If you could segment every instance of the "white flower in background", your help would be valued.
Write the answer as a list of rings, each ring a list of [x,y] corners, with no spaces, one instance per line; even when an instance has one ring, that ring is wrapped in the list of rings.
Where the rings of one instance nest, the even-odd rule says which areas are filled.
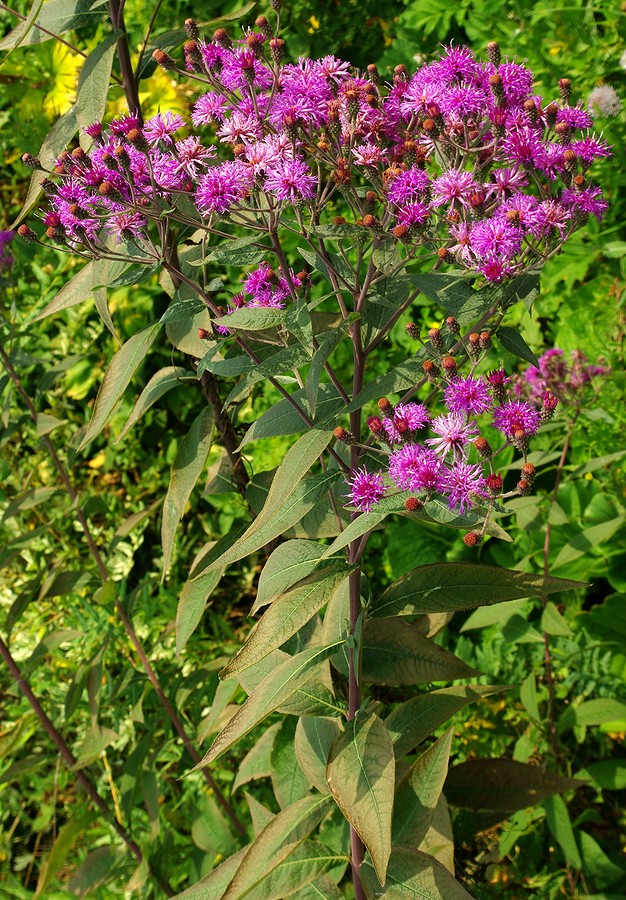
[[[595,117],[602,116],[617,116],[621,110],[622,102],[614,89],[606,84],[593,89],[588,96],[587,101],[587,108],[590,114]]]
[[[622,69],[626,71],[626,50],[624,50],[624,51],[621,55],[619,60],[619,64]]]

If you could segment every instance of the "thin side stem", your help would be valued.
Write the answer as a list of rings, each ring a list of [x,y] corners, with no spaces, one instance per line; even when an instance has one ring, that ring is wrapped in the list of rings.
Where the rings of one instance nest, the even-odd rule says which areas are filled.
[[[64,739],[52,722],[33,693],[28,681],[24,678],[6,643],[0,637],[0,655],[4,661],[15,683],[29,704],[44,729],[58,750],[67,767],[71,770],[76,763],[76,759],[67,745]],[[174,892],[168,883],[159,876],[145,859],[139,847],[128,832],[111,811],[104,798],[100,795],[95,786],[81,768],[75,774],[76,780],[125,844],[130,852],[139,863],[146,861],[153,876],[168,897],[174,897]]]

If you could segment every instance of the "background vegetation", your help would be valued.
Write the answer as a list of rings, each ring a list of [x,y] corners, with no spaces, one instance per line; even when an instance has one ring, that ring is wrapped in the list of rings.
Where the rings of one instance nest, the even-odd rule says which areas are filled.
[[[180,441],[205,402],[196,385],[181,383],[145,413],[127,434],[121,434],[137,397],[155,370],[184,362],[164,336],[154,344],[106,434],[84,455],[75,453],[101,379],[115,348],[168,306],[158,280],[109,290],[110,331],[90,302],[39,322],[35,317],[76,270],[76,261],[57,251],[13,242],[9,246],[16,263],[0,273],[0,341],[11,349],[23,395],[6,373],[0,376],[0,631],[55,727],[62,732],[77,761],[69,771],[4,667],[0,667],[0,894],[17,898],[163,896],[146,864],[138,865],[76,780],[85,773],[158,873],[178,891],[197,880],[238,847],[238,840],[201,773],[185,776],[194,762],[173,729],[110,596],[98,590],[97,565],[74,514],[80,508],[129,617],[165,692],[198,748],[217,731],[238,695],[218,683],[217,672],[245,635],[262,557],[233,566],[213,591],[199,628],[177,656],[173,624],[194,549],[221,537],[246,518],[241,499],[219,475],[220,447],[211,452],[205,492],[193,494],[177,537],[176,556],[166,579],[162,581],[158,511]],[[475,897],[623,897],[626,887],[624,802],[626,798],[626,581],[623,371],[626,211],[623,153],[626,119],[623,109],[615,116],[598,115],[597,125],[616,152],[598,175],[611,206],[603,223],[586,227],[544,271],[532,317],[518,313],[528,345],[539,351],[549,346],[581,351],[612,371],[585,395],[562,467],[558,466],[568,429],[565,409],[537,447],[540,474],[536,494],[516,501],[509,526],[515,544],[486,543],[479,560],[537,572],[544,568],[546,527],[552,529],[547,561],[555,575],[589,582],[588,590],[562,595],[547,614],[539,602],[521,601],[454,618],[440,633],[440,642],[483,673],[483,682],[513,685],[510,691],[464,710],[454,719],[453,755],[457,761],[498,755],[589,779],[586,787],[507,817],[508,810],[454,810],[456,874]],[[527,59],[546,98],[556,96],[559,77],[568,76],[582,102],[594,87],[607,84],[626,97],[625,12],[612,0],[519,3],[508,0],[304,3],[285,4],[285,36],[293,56],[333,53],[361,66],[374,61],[386,77],[397,63],[416,65],[434,58],[439,44],[466,43],[478,51],[495,38],[507,56]],[[0,76],[0,228],[9,228],[25,200],[29,177],[19,160],[24,151],[37,154],[53,122],[73,106],[81,58],[75,48],[90,50],[109,33],[86,13],[64,44],[48,41],[5,51]],[[458,538],[398,519],[372,538],[379,564],[368,576],[381,587],[419,562],[476,558]],[[257,757],[247,785],[244,748],[214,766],[210,773],[247,822],[246,789],[256,801],[276,809],[271,774],[281,763],[277,754]],[[148,52],[140,92],[147,111],[189,108],[192,95],[151,63]],[[237,2],[166,3],[159,8],[153,38],[179,26],[188,15],[203,23],[243,7]],[[247,467],[254,476],[276,467],[288,442],[273,438],[247,447]],[[138,52],[153,9],[129,0],[124,10],[132,49]],[[271,388],[258,386],[237,410],[239,423],[249,422],[276,400]],[[78,499],[71,501],[41,436],[57,447]],[[389,342],[390,366],[407,354],[406,337],[396,333]],[[416,321],[435,325],[441,313],[424,299]],[[124,110],[123,92],[112,87],[106,117]],[[2,10],[0,24],[6,35],[17,23],[15,14]],[[267,9],[251,3],[244,24]],[[18,2],[14,12],[27,16],[28,4]],[[546,633],[552,673],[546,677]],[[23,393],[37,409],[34,422]]]

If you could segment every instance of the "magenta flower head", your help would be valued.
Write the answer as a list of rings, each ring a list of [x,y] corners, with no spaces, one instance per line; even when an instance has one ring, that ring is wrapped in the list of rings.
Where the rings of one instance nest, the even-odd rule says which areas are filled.
[[[427,410],[422,404],[414,403],[399,404],[394,408],[392,416],[384,419],[382,423],[391,444],[400,442],[426,426],[430,420],[430,416]]]
[[[468,413],[479,414],[491,408],[493,402],[487,387],[483,379],[466,378],[457,378],[450,383],[445,390],[445,404],[452,413]]]
[[[401,489],[415,491],[429,490],[441,491],[443,482],[441,477],[446,469],[441,459],[431,450],[421,445],[415,444],[406,444],[398,450],[392,453],[389,459],[389,476]]]
[[[541,425],[541,418],[537,409],[524,401],[509,401],[494,411],[494,425],[508,437],[513,437],[520,431],[527,436],[535,434]]]
[[[443,490],[448,496],[450,509],[457,509],[462,514],[473,505],[476,498],[486,496],[485,480],[483,476],[482,466],[478,464],[473,465],[463,461],[455,462],[446,474],[443,485]]]
[[[352,479],[349,483],[351,489],[348,496],[352,504],[360,511],[369,513],[370,509],[378,503],[385,494],[386,488],[380,471],[376,473],[367,471],[364,467],[353,473]]]
[[[431,446],[435,452],[444,458],[450,453],[455,461],[459,461],[463,458],[465,445],[479,433],[475,423],[466,421],[466,417],[456,413],[437,416],[430,425],[432,429],[439,437],[427,439],[425,443]]]

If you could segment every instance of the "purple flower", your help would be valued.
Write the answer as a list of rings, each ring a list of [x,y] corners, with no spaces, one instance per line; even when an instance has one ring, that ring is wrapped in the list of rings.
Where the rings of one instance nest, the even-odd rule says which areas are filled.
[[[416,202],[412,202],[400,208],[398,212],[398,216],[397,220],[399,225],[407,227],[413,226],[418,227],[422,226],[430,219],[431,213],[429,207],[422,203]]]
[[[473,505],[475,495],[486,496],[485,485],[481,464],[474,465],[463,461],[459,461],[454,463],[446,473],[443,481],[442,492],[448,495],[450,509],[458,508],[459,512],[462,514]]]
[[[492,400],[485,382],[481,379],[468,378],[457,378],[450,383],[445,390],[445,404],[452,413],[468,413],[479,414],[491,408]]]
[[[470,173],[450,169],[433,182],[433,205],[438,206],[449,202],[451,210],[457,201],[466,207],[469,202],[469,196],[480,187]]]
[[[431,423],[431,429],[440,437],[427,439],[426,444],[432,446],[435,452],[445,458],[450,452],[454,460],[459,461],[463,458],[465,445],[479,433],[475,423],[467,422],[464,416],[454,413],[437,416]]]
[[[185,173],[193,180],[197,179],[201,172],[207,165],[207,160],[215,157],[215,149],[212,147],[206,148],[197,137],[192,136],[181,141],[176,141],[175,148],[179,163],[175,171]]]
[[[136,238],[142,236],[142,232],[147,223],[145,218],[138,213],[134,212],[122,212],[108,218],[105,223],[105,229],[111,234],[115,236],[118,243]]]
[[[523,237],[519,230],[508,223],[506,219],[494,218],[476,222],[470,228],[470,246],[478,258],[487,260],[498,259],[510,260],[520,251]]]
[[[537,409],[522,401],[511,401],[494,410],[494,426],[508,437],[514,437],[519,431],[528,436],[535,434],[541,425],[541,418]]]
[[[203,124],[207,125],[217,121],[221,122],[225,118],[227,107],[227,103],[226,99],[216,92],[210,92],[203,95],[196,101],[192,114],[192,122],[197,127]]]
[[[430,490],[441,491],[442,482],[442,475],[446,469],[441,459],[432,450],[417,444],[406,444],[389,456],[389,476],[397,485],[400,489],[413,491]]]
[[[561,196],[561,202],[567,207],[584,214],[590,214],[596,216],[600,221],[608,207],[608,203],[604,199],[601,189],[589,187],[579,191],[573,191],[569,189],[565,189]]]
[[[507,135],[502,145],[502,152],[506,159],[525,168],[533,169],[544,151],[542,142],[537,132],[531,127],[522,127]]]
[[[430,420],[430,416],[427,410],[422,404],[414,403],[403,404],[399,404],[395,407],[392,417],[384,419],[382,423],[391,444],[398,441],[402,441],[405,436],[420,430],[426,426]]]
[[[7,247],[14,237],[15,233],[14,231],[6,230],[0,230],[0,273],[5,270],[8,270],[14,264],[14,257],[8,252]]]
[[[310,200],[315,196],[317,185],[317,179],[311,174],[308,165],[298,158],[290,159],[286,158],[277,161],[266,173],[264,184],[265,190],[273,192],[277,199],[281,201],[286,200],[295,203],[300,200]]]
[[[159,113],[147,121],[143,128],[143,134],[149,144],[155,145],[161,142],[170,145],[173,143],[172,135],[186,124],[182,116],[167,111],[165,114]]]
[[[247,194],[253,185],[253,174],[245,165],[236,161],[231,161],[210,169],[207,173],[201,176],[196,194],[196,202],[201,213],[206,215],[214,212],[225,213],[239,200]]]
[[[351,480],[349,483],[351,490],[348,496],[352,504],[360,511],[369,513],[370,509],[380,501],[385,494],[386,488],[380,471],[377,473],[369,472],[364,468],[354,472]]]
[[[589,166],[595,159],[602,157],[608,157],[612,154],[609,145],[604,141],[593,136],[588,136],[580,140],[574,141],[570,144],[570,148],[575,151],[583,162],[585,166]]]
[[[421,199],[430,182],[427,173],[421,169],[411,168],[406,171],[399,174],[395,177],[388,188],[387,195],[389,202],[396,205],[400,205]]]

